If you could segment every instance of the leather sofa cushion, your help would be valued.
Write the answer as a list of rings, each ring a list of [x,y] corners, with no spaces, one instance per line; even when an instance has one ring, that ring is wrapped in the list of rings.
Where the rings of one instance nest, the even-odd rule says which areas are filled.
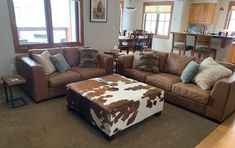
[[[101,68],[84,68],[76,67],[72,67],[70,70],[78,73],[81,74],[82,79],[85,80],[91,78],[93,78],[102,76],[106,75],[106,73],[105,69]]]
[[[151,75],[146,77],[146,83],[154,86],[158,87],[167,91],[171,91],[172,85],[181,81],[180,77],[172,74],[165,73],[161,73],[159,74]]]
[[[126,69],[125,71],[125,75],[130,78],[132,78],[141,82],[145,82],[147,76],[156,74],[154,73],[145,71],[137,70],[139,69],[134,69],[130,68],[132,69]]]
[[[172,88],[172,92],[178,95],[194,101],[199,102],[197,103],[207,104],[209,99],[210,93],[210,91],[201,89],[200,87],[194,84],[190,83],[186,84],[182,83],[176,83],[178,84],[174,84]]]
[[[49,75],[48,76],[48,82],[50,87],[60,86],[63,85],[68,85],[66,84],[82,80],[82,78],[80,74],[72,71],[68,71],[63,73],[56,72]]]
[[[35,54],[40,54],[44,52],[45,50],[49,50],[47,51],[52,55],[59,54],[57,53],[63,54],[63,49],[58,47],[59,48],[55,48],[43,49],[31,49],[28,51],[29,57],[33,58],[32,57],[32,55]]]
[[[73,48],[66,48],[63,50],[64,56],[66,60],[71,67],[77,66],[79,63],[79,48],[75,48],[77,47]]]
[[[166,63],[164,69],[165,72],[168,73],[174,74],[180,76],[184,69],[190,61],[194,60],[194,57],[184,56],[179,55],[172,53],[170,53],[167,58]]]

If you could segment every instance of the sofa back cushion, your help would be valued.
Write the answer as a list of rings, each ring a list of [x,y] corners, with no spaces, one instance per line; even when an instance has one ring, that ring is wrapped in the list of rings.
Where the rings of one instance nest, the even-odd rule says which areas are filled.
[[[183,56],[172,53],[170,53],[167,58],[166,63],[164,67],[164,71],[168,73],[174,74],[180,76],[182,73],[184,69],[187,65],[190,62],[194,60],[194,57],[187,56]]]
[[[68,63],[71,67],[77,66],[79,63],[79,47],[74,47],[69,48],[64,48],[63,52],[64,56],[64,57]]]
[[[44,52],[46,50],[52,55],[59,54],[57,53],[63,54],[63,49],[59,47],[58,48],[54,48],[40,49],[30,49],[28,52],[30,58],[33,58],[33,56],[31,55],[36,54],[40,54]]]

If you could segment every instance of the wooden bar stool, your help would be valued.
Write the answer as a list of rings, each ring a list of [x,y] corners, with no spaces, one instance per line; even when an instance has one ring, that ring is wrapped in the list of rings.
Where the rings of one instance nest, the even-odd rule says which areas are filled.
[[[193,54],[193,55],[198,54],[198,57],[201,58],[202,58],[203,55],[203,58],[206,58],[209,57],[212,53],[213,55],[214,60],[216,58],[217,50],[218,49],[211,48],[211,43],[212,37],[207,35],[197,35],[195,39]]]
[[[183,53],[184,56],[186,52],[187,51],[191,51],[191,54],[192,56],[193,46],[187,45],[187,35],[184,33],[173,33],[172,45],[172,49],[171,52],[175,51],[173,50],[178,50],[180,55],[181,55],[182,51]]]

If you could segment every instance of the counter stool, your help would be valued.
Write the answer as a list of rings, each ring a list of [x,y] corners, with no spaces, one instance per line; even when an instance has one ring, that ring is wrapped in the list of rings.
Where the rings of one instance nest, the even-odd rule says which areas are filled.
[[[173,35],[172,44],[172,48],[171,52],[175,51],[173,50],[178,50],[180,55],[181,55],[182,51],[184,56],[186,52],[187,51],[191,51],[191,54],[192,56],[193,46],[187,45],[187,35],[184,33],[174,33],[176,32],[172,33]]]
[[[212,37],[207,35],[197,35],[195,39],[193,54],[193,55],[198,54],[198,57],[201,58],[202,58],[203,55],[203,58],[207,58],[208,57],[212,54],[213,54],[213,58],[216,59],[217,49],[211,48],[211,41]]]

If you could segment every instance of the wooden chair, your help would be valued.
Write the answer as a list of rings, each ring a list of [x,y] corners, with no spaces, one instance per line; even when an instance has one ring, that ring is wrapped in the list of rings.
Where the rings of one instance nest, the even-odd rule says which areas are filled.
[[[137,40],[136,49],[142,51],[145,49],[149,49],[150,48],[151,50],[152,46],[152,42],[153,36],[155,34],[149,33],[147,33],[141,36],[143,37],[143,36],[145,37]]]
[[[203,59],[208,57],[212,54],[213,54],[213,58],[216,59],[217,49],[211,48],[211,41],[212,37],[207,35],[197,35],[195,39],[194,46],[193,54],[195,57],[195,54],[197,54],[199,58],[203,58]]]
[[[183,51],[183,55],[185,55],[186,51],[191,51],[191,54],[192,56],[193,46],[187,45],[187,35],[183,33],[173,33],[172,45],[172,49],[171,52],[175,51],[173,50],[178,50],[180,55],[181,55]]]
[[[121,53],[123,50],[126,50],[127,54],[129,54],[129,52],[132,48],[133,52],[135,51],[135,47],[138,37],[139,36],[135,33],[133,33],[130,35],[130,39],[126,40],[119,40],[119,48]]]

